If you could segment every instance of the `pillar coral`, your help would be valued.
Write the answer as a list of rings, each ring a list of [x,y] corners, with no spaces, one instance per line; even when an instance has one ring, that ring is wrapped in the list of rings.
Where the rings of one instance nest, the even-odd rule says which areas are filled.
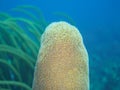
[[[54,22],[49,25],[46,29],[42,36],[41,41],[41,46],[39,51],[38,60],[37,60],[35,69],[33,85],[32,89],[35,90],[89,90],[89,74],[88,59],[88,55],[85,47],[83,41],[82,37],[78,29],[75,27],[71,25],[66,22],[62,21],[58,22]]]

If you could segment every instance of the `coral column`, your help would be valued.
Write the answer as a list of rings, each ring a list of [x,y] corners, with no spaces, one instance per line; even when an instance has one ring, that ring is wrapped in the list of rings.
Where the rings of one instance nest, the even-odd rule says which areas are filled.
[[[65,22],[61,21],[59,22],[55,22],[49,25],[46,29],[42,36],[41,41],[41,46],[39,51],[38,60],[37,60],[35,69],[33,85],[32,89],[35,90],[89,90],[89,72],[88,59],[88,55],[85,47],[83,41],[82,37],[78,29],[75,27]]]

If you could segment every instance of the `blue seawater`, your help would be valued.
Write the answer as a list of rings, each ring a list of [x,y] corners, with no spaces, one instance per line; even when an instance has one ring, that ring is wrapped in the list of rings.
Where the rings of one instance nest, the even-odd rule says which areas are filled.
[[[89,59],[90,77],[90,90],[120,90],[120,0],[0,0],[0,12],[3,12],[16,15],[16,16],[19,14],[15,14],[11,9],[22,5],[31,5],[36,7],[40,9],[45,18],[49,23],[52,22],[57,21],[64,20],[69,22],[69,20],[61,16],[57,15],[54,14],[57,13],[63,13],[67,15],[72,18],[75,24],[75,25],[80,31],[83,37],[85,45],[88,51],[89,55]]]

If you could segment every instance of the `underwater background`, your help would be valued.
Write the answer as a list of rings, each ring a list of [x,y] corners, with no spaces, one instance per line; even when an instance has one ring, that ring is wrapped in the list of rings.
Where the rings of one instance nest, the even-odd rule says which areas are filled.
[[[34,68],[37,57],[38,52],[40,45],[40,38],[46,26],[51,22],[63,20],[68,22],[77,27],[80,31],[83,37],[84,42],[86,47],[88,51],[89,57],[90,80],[90,90],[120,90],[120,1],[118,0],[0,0],[0,90],[31,90],[33,78]]]

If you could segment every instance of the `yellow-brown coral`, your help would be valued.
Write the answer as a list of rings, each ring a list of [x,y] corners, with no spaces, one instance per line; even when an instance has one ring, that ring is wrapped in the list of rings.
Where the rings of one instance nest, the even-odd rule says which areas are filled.
[[[49,25],[42,36],[41,43],[41,47],[39,53],[38,59],[36,65],[34,76],[33,86],[33,90],[88,90],[89,88],[89,78],[88,59],[88,55],[83,43],[82,37],[77,28],[65,22],[61,21],[62,22],[55,22]]]

